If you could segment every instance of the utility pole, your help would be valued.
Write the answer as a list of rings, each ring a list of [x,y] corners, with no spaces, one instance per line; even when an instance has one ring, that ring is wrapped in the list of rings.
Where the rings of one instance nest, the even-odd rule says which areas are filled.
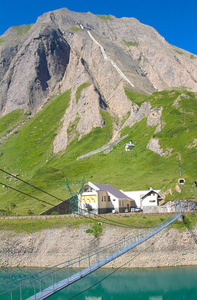
[[[179,175],[181,176],[182,175],[181,170],[181,163],[179,158]]]
[[[185,109],[183,107],[183,115],[184,125],[185,123]]]
[[[162,134],[163,132],[163,128],[162,119],[162,115],[160,118],[161,131]]]

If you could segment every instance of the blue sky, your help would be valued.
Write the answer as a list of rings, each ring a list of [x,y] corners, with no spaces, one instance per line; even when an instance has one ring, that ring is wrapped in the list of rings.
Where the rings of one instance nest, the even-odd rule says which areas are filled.
[[[143,23],[153,27],[170,43],[181,48],[197,54],[197,41],[196,37],[197,25],[197,0],[137,0],[121,0],[123,1],[105,0],[93,1],[87,0],[83,1],[75,0],[33,0],[26,1],[24,0],[0,0],[0,35],[2,34],[11,26],[34,23],[36,22],[37,17],[41,15],[45,12],[65,7],[73,11],[82,12],[86,12],[90,11],[94,14],[111,14],[118,18],[123,17],[134,17]]]

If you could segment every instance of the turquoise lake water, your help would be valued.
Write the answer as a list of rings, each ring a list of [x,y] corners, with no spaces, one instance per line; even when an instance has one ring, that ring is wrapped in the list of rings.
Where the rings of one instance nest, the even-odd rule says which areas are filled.
[[[56,300],[66,300],[70,298],[100,281],[101,282],[85,292],[71,299],[82,300],[127,300],[131,299],[148,300],[197,300],[197,267],[179,267],[175,268],[140,269],[120,269],[103,281],[101,281],[104,277],[108,276],[114,269],[101,269],[91,274],[65,289],[50,297],[47,299]],[[27,269],[29,268],[18,269],[12,268],[14,269],[0,269],[0,286],[28,275],[38,270],[36,269]],[[8,296],[4,297],[0,295],[0,300],[9,300]],[[13,300],[19,300],[20,296],[16,294]]]

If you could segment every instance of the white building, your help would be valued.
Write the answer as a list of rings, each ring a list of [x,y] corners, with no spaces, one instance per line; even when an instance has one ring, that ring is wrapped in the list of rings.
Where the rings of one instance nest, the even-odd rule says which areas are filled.
[[[151,188],[148,190],[136,191],[132,191],[122,192],[125,194],[129,197],[135,200],[136,207],[140,208],[143,210],[148,207],[157,207],[159,204],[159,200],[160,202],[161,198],[159,194],[160,190],[154,190]]]
[[[88,211],[93,211],[100,214],[103,213],[111,212],[114,210],[117,212],[125,212],[126,208],[130,212],[131,208],[136,206],[134,199],[133,199],[128,195],[127,195],[123,192],[115,188],[114,186],[106,184],[96,184],[89,182],[84,185],[82,194],[79,197],[79,207]]]
[[[132,150],[135,146],[132,141],[131,139],[130,142],[126,144],[125,145],[125,151],[128,151]]]

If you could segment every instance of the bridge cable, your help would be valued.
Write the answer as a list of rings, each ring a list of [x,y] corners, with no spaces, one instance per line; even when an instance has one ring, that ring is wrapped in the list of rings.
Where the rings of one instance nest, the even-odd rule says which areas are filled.
[[[118,267],[109,274],[103,278],[99,281],[89,287],[88,288],[69,298],[67,299],[69,300],[74,298],[80,295],[97,285],[112,275],[117,271],[122,268],[133,260],[143,252],[149,248],[160,239],[163,235],[162,235],[156,239],[156,240],[151,243],[152,244],[143,249],[137,254],[128,261],[120,266],[121,267]],[[92,273],[96,271],[98,270],[93,271]],[[130,252],[132,250],[131,248]]]
[[[37,187],[33,185],[32,185],[25,181],[19,178],[8,172],[4,170],[0,169],[0,171],[1,171],[17,179],[18,180],[22,181],[23,183],[27,184],[40,191],[62,202],[65,201]],[[119,225],[123,227],[123,226],[127,228],[148,228],[151,226],[147,227],[140,227],[136,226],[126,225],[124,223],[115,221],[116,220],[111,220],[105,217],[101,216],[97,214],[93,214],[99,218],[107,220],[112,223],[115,223],[110,225],[112,225],[119,224],[115,226],[117,226]],[[52,206],[54,206],[54,204],[52,204],[46,201],[42,200],[41,200],[33,196],[31,196],[35,199],[39,201],[41,201]],[[29,195],[23,192],[16,189],[15,190],[24,194],[28,196],[30,196]],[[89,219],[93,219],[95,222],[94,218],[88,217]],[[85,211],[86,212],[84,209],[80,209],[81,211]],[[83,214],[80,214],[80,215],[85,217],[86,218]],[[14,188],[10,187],[8,188],[10,188],[14,190]],[[64,204],[69,205],[67,202]],[[8,185],[4,184],[2,185],[6,185],[6,186]],[[2,184],[1,181],[0,184]],[[104,220],[103,223],[105,223]],[[109,224],[108,222],[107,224]]]

